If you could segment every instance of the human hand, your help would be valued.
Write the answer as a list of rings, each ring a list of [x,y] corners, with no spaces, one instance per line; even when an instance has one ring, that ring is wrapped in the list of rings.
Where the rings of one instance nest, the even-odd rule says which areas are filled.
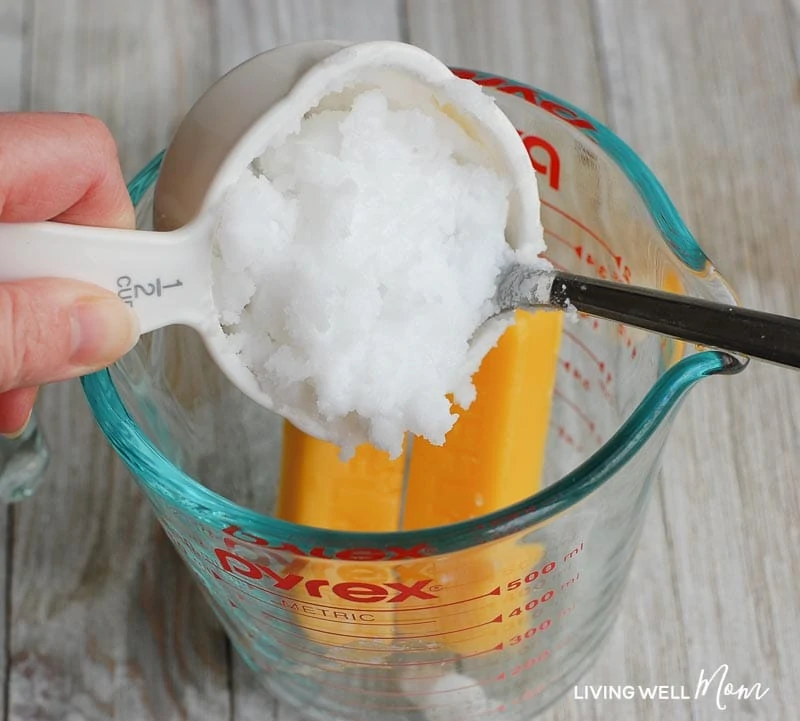
[[[0,284],[0,434],[13,437],[22,433],[29,419],[39,385],[83,375],[113,363],[133,346],[140,334],[135,314],[112,292],[78,281],[48,278]],[[83,115],[31,113],[0,113],[0,222],[31,222],[48,220],[90,226],[133,228],[134,214],[119,165],[116,146],[110,132],[99,120]]]

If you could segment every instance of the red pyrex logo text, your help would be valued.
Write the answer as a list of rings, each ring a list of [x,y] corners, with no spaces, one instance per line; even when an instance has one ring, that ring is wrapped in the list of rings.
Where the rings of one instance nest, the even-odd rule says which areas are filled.
[[[537,106],[587,133],[593,133],[598,130],[591,121],[574,110],[544,97],[534,89],[524,85],[516,84],[502,77],[483,74],[463,69],[455,69],[454,73],[459,77],[470,80],[481,86],[488,87],[504,93],[521,97],[528,102]],[[561,160],[555,147],[545,139],[534,135],[530,135],[518,130],[520,136],[527,150],[534,168],[537,172],[546,176],[552,190],[559,190],[561,175]]]
[[[528,86],[514,83],[508,79],[497,76],[488,75],[465,69],[453,69],[454,74],[462,78],[470,80],[481,86],[490,87],[504,93],[521,97],[525,100],[562,119],[572,125],[585,131],[596,131],[597,129],[588,119],[572,109],[543,97],[534,89]]]
[[[391,561],[417,559],[422,559],[432,554],[435,550],[424,544],[408,548],[389,546],[382,548],[368,548],[364,547],[344,549],[335,552],[324,547],[302,548],[287,542],[276,543],[244,531],[238,526],[232,525],[223,529],[225,547],[232,549],[239,545],[261,547],[272,551],[283,552],[298,556],[325,559],[334,559],[348,561]]]
[[[541,137],[529,135],[517,130],[529,155],[533,167],[537,172],[546,176],[550,187],[554,190],[559,190],[561,173],[561,162],[559,154],[553,145]],[[540,148],[544,153],[535,152]],[[542,159],[536,156],[546,156]],[[546,162],[542,161],[546,158]]]
[[[425,590],[432,582],[432,578],[411,583],[391,582],[379,584],[366,582],[348,581],[331,584],[328,579],[309,579],[297,573],[279,573],[266,565],[256,563],[224,549],[216,548],[214,552],[221,568],[226,572],[256,581],[268,578],[273,589],[280,591],[304,591],[309,597],[323,599],[327,593],[345,601],[356,603],[375,603],[382,602],[395,604],[414,599],[426,601],[436,599],[437,596]]]

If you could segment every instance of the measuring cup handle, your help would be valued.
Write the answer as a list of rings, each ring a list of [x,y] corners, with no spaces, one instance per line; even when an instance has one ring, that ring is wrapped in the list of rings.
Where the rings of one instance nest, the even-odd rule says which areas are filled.
[[[206,246],[207,233],[195,224],[170,232],[110,229],[46,222],[42,223],[0,223],[0,282],[49,277],[68,278],[89,282],[114,292],[137,313],[143,333],[172,324],[199,325],[214,312],[211,298],[210,251]]]

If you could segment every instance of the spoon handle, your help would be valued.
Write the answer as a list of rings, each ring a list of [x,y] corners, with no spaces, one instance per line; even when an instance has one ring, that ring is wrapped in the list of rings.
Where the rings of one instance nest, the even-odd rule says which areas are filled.
[[[0,282],[5,282],[48,277],[67,278],[89,282],[114,292],[137,312],[143,333],[174,323],[194,324],[202,320],[202,308],[198,308],[203,298],[210,297],[210,268],[206,253],[198,252],[197,229],[193,226],[167,232],[97,228],[52,222],[38,223],[0,223]]]
[[[655,290],[556,272],[549,294],[549,304],[566,310],[573,307],[590,315],[615,321],[704,346],[720,349],[795,368],[800,368],[800,320],[792,318]]]

